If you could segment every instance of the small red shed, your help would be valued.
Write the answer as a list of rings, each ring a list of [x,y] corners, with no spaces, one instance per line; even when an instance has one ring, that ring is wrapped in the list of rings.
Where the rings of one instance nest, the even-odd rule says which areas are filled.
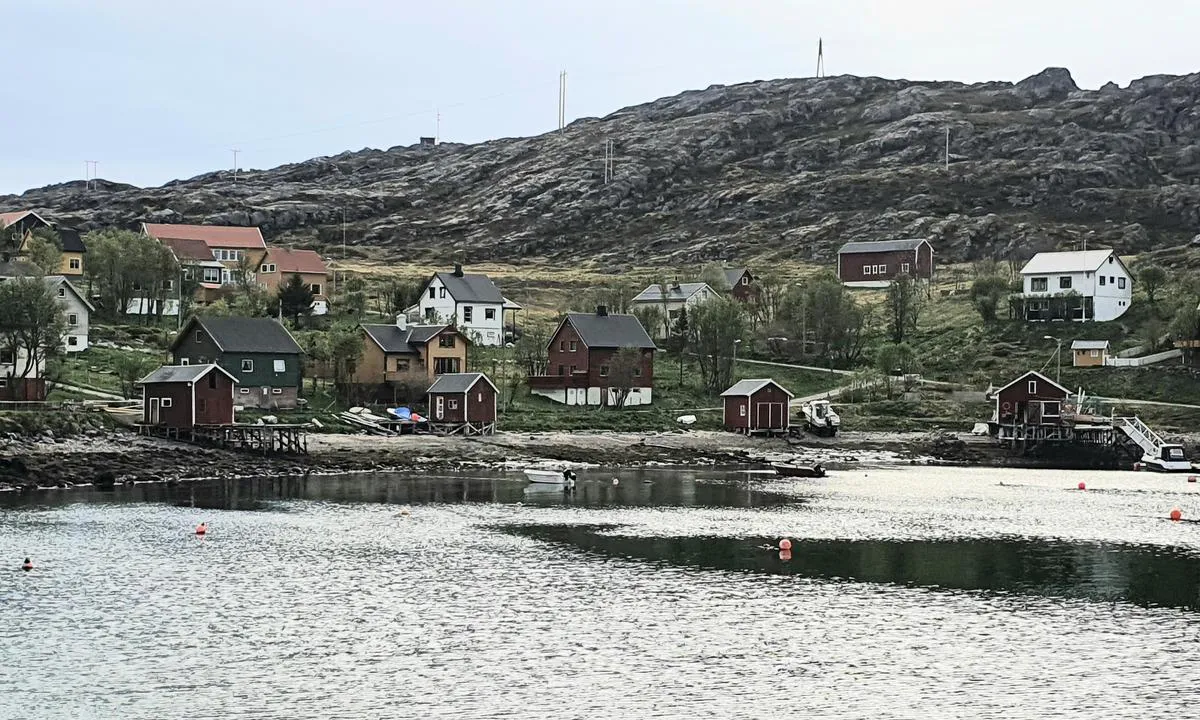
[[[727,430],[746,434],[763,433],[770,434],[786,432],[790,426],[789,402],[794,397],[792,393],[771,379],[748,379],[740,381],[722,393],[724,408],[724,425]]]
[[[997,422],[1001,425],[1061,425],[1063,406],[1070,394],[1069,390],[1036,371],[1029,371],[996,391],[995,396]]]
[[[143,424],[176,429],[189,429],[205,425],[230,425],[234,423],[234,389],[238,380],[216,364],[194,365],[164,366],[151,373],[140,381],[143,394]]]
[[[440,374],[427,391],[430,423],[434,429],[452,433],[461,432],[468,435],[494,433],[497,415],[498,390],[486,375],[480,372]]]

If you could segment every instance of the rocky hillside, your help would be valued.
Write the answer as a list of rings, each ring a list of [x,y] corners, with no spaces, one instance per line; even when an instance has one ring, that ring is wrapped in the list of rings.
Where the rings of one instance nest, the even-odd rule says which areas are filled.
[[[1050,69],[1017,83],[917,82],[846,76],[714,86],[572,123],[564,133],[467,145],[413,146],[345,153],[238,176],[225,171],[146,189],[107,183],[86,193],[79,181],[0,198],[0,209],[38,208],[62,222],[86,228],[148,220],[260,225],[269,238],[317,246],[340,243],[342,207],[349,223],[348,243],[379,257],[445,260],[455,253],[472,262],[540,256],[564,264],[589,259],[605,265],[694,262],[712,259],[827,259],[847,240],[927,236],[945,261],[1011,257],[1083,241],[1133,252],[1187,243],[1200,229],[1200,75],[1146,77],[1122,89],[1111,83],[1095,91],[1079,90],[1065,69]],[[604,183],[604,143],[614,144],[613,179]],[[950,166],[945,168],[946,129],[950,130]]]

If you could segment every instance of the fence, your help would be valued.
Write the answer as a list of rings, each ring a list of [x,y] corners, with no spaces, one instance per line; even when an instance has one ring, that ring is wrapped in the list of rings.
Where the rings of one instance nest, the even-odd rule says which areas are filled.
[[[1181,358],[1183,353],[1181,349],[1173,349],[1153,354],[1137,357],[1109,357],[1106,362],[1107,365],[1115,367],[1138,367],[1156,363],[1175,358]]]

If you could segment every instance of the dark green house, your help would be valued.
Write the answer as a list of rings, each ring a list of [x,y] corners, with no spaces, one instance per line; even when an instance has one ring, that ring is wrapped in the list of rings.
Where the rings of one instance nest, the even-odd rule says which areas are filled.
[[[274,319],[265,318],[211,317],[193,317],[186,322],[170,348],[175,365],[194,365],[214,362],[238,380],[235,405],[271,409],[288,409],[297,407],[302,378],[302,350],[284,326]]]

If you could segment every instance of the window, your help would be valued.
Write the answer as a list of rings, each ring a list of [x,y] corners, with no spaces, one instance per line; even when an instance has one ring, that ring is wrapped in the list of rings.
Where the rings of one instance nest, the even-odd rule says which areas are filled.
[[[601,365],[599,371],[599,375],[602,377],[607,377],[609,373],[609,365]]]
[[[13,365],[16,363],[15,356],[15,350],[11,349],[0,349],[0,364],[9,365]]]
[[[456,336],[453,334],[440,334],[438,344],[440,348],[454,348],[456,344]]]
[[[482,392],[478,392],[477,395],[477,402],[482,403],[483,401],[483,397]]]
[[[447,404],[449,410],[456,410],[458,407],[458,401],[455,399],[448,399]]]
[[[1060,404],[1056,401],[1046,401],[1042,403],[1042,413],[1043,417],[1059,417],[1060,413]]]
[[[430,307],[425,309],[424,313],[426,321],[431,322],[435,320],[436,316],[436,312],[434,308]]]
[[[634,368],[633,372],[633,376],[636,377],[641,377],[642,375],[642,370],[640,366]]]
[[[242,394],[249,394],[250,392],[249,388],[244,388],[244,387],[239,389],[239,393]]]
[[[197,398],[197,412],[205,412],[207,409],[207,400],[204,398]]]
[[[905,262],[901,264],[901,272],[904,273],[909,273],[910,271],[910,263]]]
[[[166,397],[160,399],[160,407],[165,408],[172,407],[173,402],[172,398]]]
[[[1116,284],[1116,278],[1113,276],[1109,276],[1109,284]]]
[[[162,289],[170,291],[174,289],[174,283],[172,279],[167,279],[162,282]]]
[[[429,299],[436,299],[435,289],[431,286],[428,291],[428,295]]]
[[[570,341],[569,344],[569,351],[573,353],[578,351],[577,350],[577,341]]]
[[[469,306],[463,306],[462,315],[464,323],[471,323],[473,320],[473,307],[468,305]]]
[[[741,404],[739,407],[739,415],[744,418],[747,414],[747,408],[745,404]]]
[[[485,308],[485,320],[495,320],[495,308]]]
[[[564,365],[558,365],[557,368],[557,374],[562,377],[565,373],[565,369]]]
[[[1099,285],[1103,287],[1106,283],[1106,276],[1100,275],[1099,278]]]
[[[1029,380],[1028,383],[1027,390],[1028,394],[1033,395],[1037,394],[1037,380]]]
[[[73,313],[68,315],[68,325],[73,327],[78,325],[78,315]]]
[[[322,287],[320,283],[314,283],[310,285],[310,290],[313,295],[321,295],[321,291]]]
[[[460,372],[459,365],[459,358],[452,358],[442,357],[440,358],[435,358],[435,374],[443,374],[456,373]]]
[[[1122,277],[1118,277],[1117,280],[1119,289],[1125,289],[1126,285],[1126,278]]]
[[[280,388],[272,388],[271,390],[271,394],[273,394],[277,395],[282,394],[282,389]]]
[[[878,274],[886,274],[887,272],[887,265],[880,265],[879,268]]]
[[[203,334],[201,330],[196,330],[195,334],[194,339],[196,343],[201,343],[203,340]]]
[[[1099,350],[1094,349],[1090,351],[1090,357],[1094,358],[1098,358],[1100,354]]]
[[[286,361],[282,359],[273,359],[273,371],[276,373],[282,373],[286,371]]]
[[[189,359],[187,358],[180,358],[178,363],[182,366],[189,366],[190,364]]]
[[[217,389],[217,371],[210,371],[208,374],[208,385],[209,389]]]
[[[69,268],[72,270],[77,270],[81,269],[81,259],[77,258],[69,258]]]
[[[1044,292],[1048,290],[1048,278],[1042,277],[1036,277],[1031,279],[1030,284],[1030,288],[1031,292]]]
[[[408,359],[398,358],[395,361],[395,372],[407,372],[410,368],[410,362]]]
[[[221,279],[221,271],[219,268],[211,267],[205,267],[202,271],[202,282],[211,284],[220,283]]]
[[[863,265],[863,275],[868,275],[872,274],[872,266],[867,265]]]
[[[570,372],[573,374],[577,372],[577,366],[575,365],[571,365],[570,368]]]
[[[8,383],[8,382],[7,378],[1,377],[0,378],[0,388],[6,388]]]
[[[740,284],[744,285],[748,285],[749,283],[749,277],[744,275],[741,279]]]
[[[64,287],[59,287],[57,290],[57,296],[61,298],[65,296],[66,292]]]
[[[78,345],[78,338],[75,336],[69,336],[67,340],[68,340],[67,344],[72,347]]]
[[[559,346],[559,351],[561,352],[565,352],[566,350],[566,341],[560,341]]]
[[[1060,289],[1070,289],[1072,286],[1072,278],[1069,276],[1059,276],[1059,285]]]
[[[253,372],[254,368],[254,364],[252,359],[241,359],[241,372],[245,373],[249,373]]]
[[[442,288],[439,288],[439,298],[442,299],[446,298],[446,290],[444,287],[440,287]]]

